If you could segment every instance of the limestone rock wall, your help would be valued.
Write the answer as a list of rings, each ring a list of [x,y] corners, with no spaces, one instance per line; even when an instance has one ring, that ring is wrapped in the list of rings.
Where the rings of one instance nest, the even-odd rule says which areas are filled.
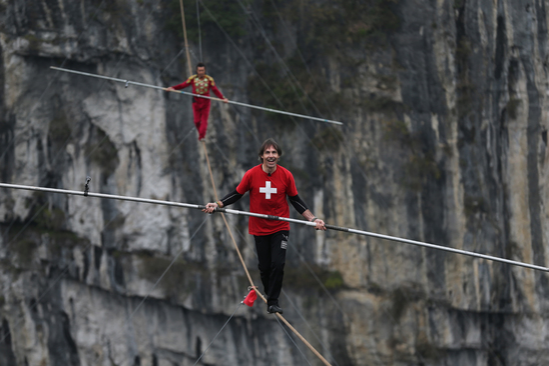
[[[212,0],[201,3],[199,35],[195,1],[185,1],[193,64],[202,57],[223,93],[232,100],[344,121],[340,127],[213,103],[206,143],[218,193],[232,191],[246,170],[257,164],[257,148],[266,137],[276,138],[285,150],[280,164],[293,171],[300,194],[316,215],[333,224],[428,242],[548,266],[547,111],[547,5],[545,1],[491,0],[244,1],[228,2]],[[229,317],[235,314],[200,362],[206,365],[318,365],[322,364],[296,339],[299,349],[259,302],[252,310],[239,305],[248,283],[220,217],[195,211],[128,202],[0,189],[0,365],[193,365]],[[214,199],[203,148],[196,140],[189,97],[53,71],[51,65],[162,86],[174,85],[186,77],[178,1],[16,0],[0,2],[0,181],[83,191],[86,175],[92,177],[90,191],[203,204]],[[547,362],[547,275],[522,268],[343,233],[316,233],[308,228],[292,226],[282,302],[288,320],[334,365],[538,365]],[[255,282],[259,283],[254,247],[244,217],[228,217]],[[234,208],[248,210],[247,197]]]

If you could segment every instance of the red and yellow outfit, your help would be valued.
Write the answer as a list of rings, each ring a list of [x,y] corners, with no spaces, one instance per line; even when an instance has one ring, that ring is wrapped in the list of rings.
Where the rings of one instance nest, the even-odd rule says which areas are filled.
[[[219,99],[226,99],[216,86],[213,78],[207,75],[205,75],[201,80],[197,75],[193,75],[184,82],[173,87],[173,89],[180,90],[192,85],[192,93],[206,96],[210,96],[210,90],[212,90]],[[203,139],[206,134],[210,109],[211,100],[209,99],[197,97],[193,97],[193,105],[194,122],[199,134],[199,140]]]

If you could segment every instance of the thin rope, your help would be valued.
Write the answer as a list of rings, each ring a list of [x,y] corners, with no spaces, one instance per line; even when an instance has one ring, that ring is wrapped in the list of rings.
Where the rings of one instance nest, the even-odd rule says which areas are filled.
[[[171,66],[176,59],[185,51],[185,48],[182,48],[176,56],[170,61],[166,67],[162,70],[161,75]]]
[[[276,319],[277,321],[280,326],[283,330],[287,336],[298,350],[299,352],[308,364],[311,365],[311,364],[308,359],[304,353],[291,336],[290,334],[285,328],[281,321],[277,318]]]
[[[193,50],[191,48],[190,53],[194,61],[198,62],[197,63],[201,61],[197,56]]]
[[[192,67],[190,61],[189,47],[188,44],[186,27],[185,20],[185,15],[184,11],[183,0],[180,0],[180,8],[182,20],[182,24],[184,37],[184,41],[186,52],[187,61],[189,74],[185,79],[186,80],[189,76],[193,75],[192,71]]]
[[[204,61],[203,57],[202,48],[201,28],[200,15],[199,4],[199,0],[196,0],[197,18],[198,27],[199,43],[199,49],[200,61]]]
[[[150,296],[152,292],[164,277],[171,268],[175,262],[179,257],[185,250],[186,249],[181,249],[174,257],[170,263],[158,279],[150,290],[148,294],[144,297],[138,305],[130,315],[129,319],[131,320],[133,316],[141,306]],[[192,240],[206,222],[208,218],[207,216],[195,231],[189,240],[189,241],[193,241]]]
[[[197,365],[200,360],[205,354],[206,352],[210,347],[218,336],[223,330],[233,317],[236,313],[241,304],[242,303],[238,303],[238,304],[231,316],[229,318],[218,332],[213,338],[202,354],[200,356],[193,365],[193,366]]]

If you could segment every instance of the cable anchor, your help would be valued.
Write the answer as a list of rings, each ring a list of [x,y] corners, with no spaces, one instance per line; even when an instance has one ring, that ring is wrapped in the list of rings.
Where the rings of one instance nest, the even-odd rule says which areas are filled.
[[[89,182],[91,181],[91,177],[89,176],[87,176],[86,179],[84,194],[84,196],[86,196],[87,198],[89,191]]]
[[[128,88],[129,84],[129,82],[127,79],[125,82],[125,88]]]

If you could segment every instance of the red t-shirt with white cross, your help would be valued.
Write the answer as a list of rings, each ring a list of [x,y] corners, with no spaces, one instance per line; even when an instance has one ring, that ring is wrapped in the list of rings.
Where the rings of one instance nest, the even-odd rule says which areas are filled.
[[[292,173],[278,164],[277,169],[270,176],[262,170],[262,165],[258,165],[246,172],[242,180],[236,189],[239,194],[244,194],[250,190],[250,212],[256,213],[265,214],[289,218],[289,207],[286,199],[286,195],[295,197],[298,193]],[[282,230],[289,230],[290,226],[288,222],[251,217],[249,219],[249,234],[258,236],[269,235]]]

